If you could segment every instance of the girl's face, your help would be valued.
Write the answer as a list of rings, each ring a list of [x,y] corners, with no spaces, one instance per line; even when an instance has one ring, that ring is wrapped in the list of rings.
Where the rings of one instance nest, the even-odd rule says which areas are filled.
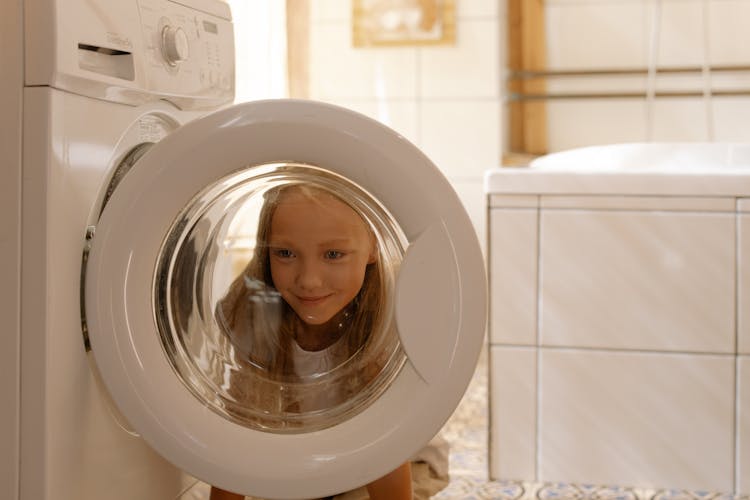
[[[269,254],[271,273],[274,286],[299,317],[308,325],[321,325],[328,321],[352,301],[362,287],[367,264],[376,261],[374,241],[365,223],[353,209],[330,194],[318,191],[303,192],[300,188],[289,188],[281,194],[271,220],[269,238]]]

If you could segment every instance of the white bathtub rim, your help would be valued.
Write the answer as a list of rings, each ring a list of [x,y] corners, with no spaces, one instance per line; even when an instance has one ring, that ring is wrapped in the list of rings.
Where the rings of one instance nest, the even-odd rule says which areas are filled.
[[[617,171],[624,170],[647,171],[658,170],[665,171],[702,170],[750,168],[750,143],[665,143],[655,142],[653,143],[625,143],[589,146],[554,153],[537,158],[530,163],[531,168],[550,170],[599,171]]]
[[[550,194],[554,195],[579,194],[651,196],[717,196],[750,197],[750,143],[623,143],[603,146],[594,146],[559,152],[538,158],[530,168],[492,168],[484,174],[484,189],[487,194]]]

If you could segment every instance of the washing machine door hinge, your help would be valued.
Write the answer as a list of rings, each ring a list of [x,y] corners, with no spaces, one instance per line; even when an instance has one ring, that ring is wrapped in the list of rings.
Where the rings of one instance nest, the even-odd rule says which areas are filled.
[[[88,258],[96,228],[95,226],[91,225],[86,228],[85,241],[83,249],[82,258],[80,292],[80,303],[81,323],[84,346],[87,353],[91,351],[91,347],[90,342],[86,317],[86,309],[85,290],[87,266]]]

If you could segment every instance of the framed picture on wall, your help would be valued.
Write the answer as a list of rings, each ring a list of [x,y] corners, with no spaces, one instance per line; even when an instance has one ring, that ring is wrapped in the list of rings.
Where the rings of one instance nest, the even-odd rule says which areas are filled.
[[[352,0],[353,47],[358,47],[451,44],[455,43],[455,0]]]

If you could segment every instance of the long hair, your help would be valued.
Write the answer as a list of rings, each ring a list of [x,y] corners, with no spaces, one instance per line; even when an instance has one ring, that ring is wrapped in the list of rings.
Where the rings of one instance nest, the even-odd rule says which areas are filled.
[[[269,248],[268,243],[272,218],[285,193],[293,188],[312,198],[324,193],[344,203],[361,216],[353,207],[335,193],[322,187],[291,183],[272,188],[265,193],[257,230],[257,240],[252,257],[240,275],[235,278],[216,308],[217,321],[234,348],[239,364],[274,383],[300,382],[300,377],[295,373],[292,344],[297,330],[302,327],[303,322],[275,289],[271,274]],[[343,327],[340,343],[343,349],[342,362],[357,364],[362,359],[362,364],[352,377],[347,377],[346,386],[356,392],[377,374],[387,360],[383,356],[371,355],[372,351],[383,348],[382,342],[371,342],[374,332],[381,331],[387,321],[384,306],[387,302],[386,291],[383,285],[383,258],[378,251],[375,261],[367,264],[362,286],[354,299],[347,307],[350,315]],[[238,380],[236,376],[231,385],[237,385]],[[363,218],[365,225],[372,234],[372,230]],[[232,393],[240,388],[233,387]]]

